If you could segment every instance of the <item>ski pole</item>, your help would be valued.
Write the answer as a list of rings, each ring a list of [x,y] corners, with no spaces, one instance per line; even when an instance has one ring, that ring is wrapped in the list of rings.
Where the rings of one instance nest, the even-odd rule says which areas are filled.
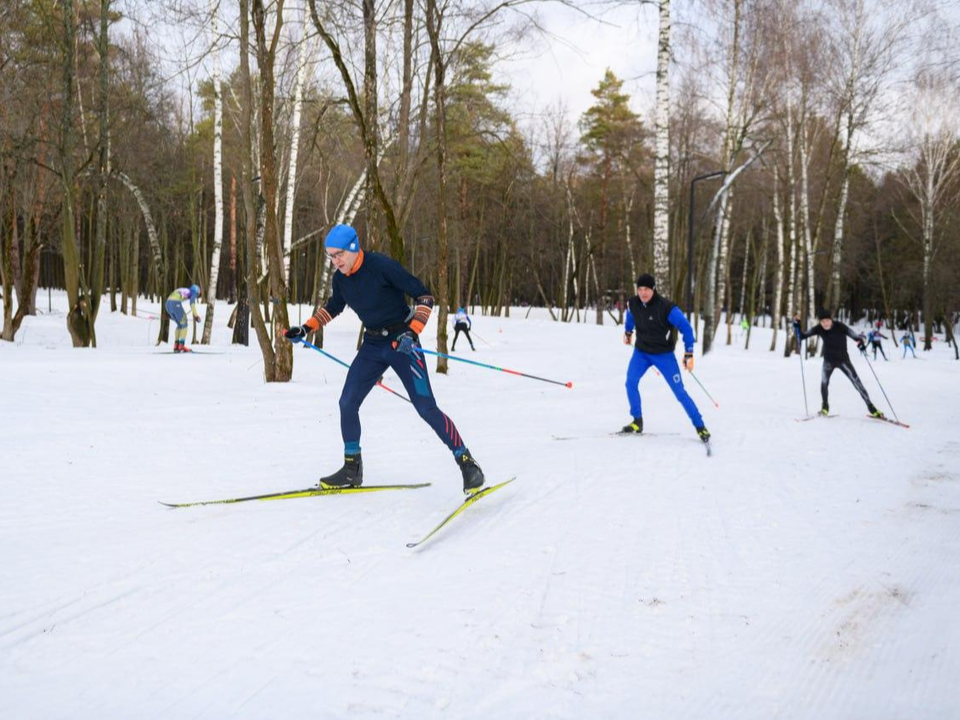
[[[804,364],[804,352],[800,345],[801,345],[801,338],[798,324],[794,324],[794,328],[798,346],[798,352],[801,362],[801,375],[803,388],[803,392],[805,411],[805,417],[810,417],[808,405],[805,381]]]
[[[350,365],[322,349],[303,339],[295,339],[291,342],[300,342],[306,347],[312,349],[333,360],[344,367],[350,368]],[[387,391],[408,402],[412,402],[409,399],[400,393],[390,388],[383,383],[379,381],[375,384]]]
[[[873,375],[893,414],[895,419],[900,422],[898,417],[878,377],[869,359],[865,354],[864,357]]]
[[[572,389],[573,382],[563,382],[540,377],[509,369],[453,356],[446,354],[417,347],[413,348],[418,352],[445,358],[507,373],[519,376],[559,385]]]
[[[719,404],[715,400],[710,394],[701,382],[691,370],[689,374],[697,383],[710,400],[712,401],[716,408],[719,408]]]
[[[476,337],[487,345],[488,347],[492,347],[492,345],[477,333],[475,331],[471,330],[471,334]]]

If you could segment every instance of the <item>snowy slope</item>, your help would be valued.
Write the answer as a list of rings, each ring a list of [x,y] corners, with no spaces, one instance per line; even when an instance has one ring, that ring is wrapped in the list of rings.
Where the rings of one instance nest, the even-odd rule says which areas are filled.
[[[337,401],[345,370],[315,352],[298,348],[293,383],[264,384],[258,349],[229,346],[228,309],[220,305],[212,355],[179,357],[152,345],[157,308],[141,303],[141,318],[102,315],[98,350],[72,350],[64,325],[62,296],[54,295],[54,312],[27,320],[14,345],[0,342],[0,718],[957,718],[960,666],[960,457],[958,364],[943,343],[917,361],[896,359],[874,365],[907,430],[867,419],[857,394],[838,372],[832,382],[832,418],[796,423],[803,412],[799,359],[768,352],[769,331],[755,329],[750,352],[739,343],[698,359],[697,374],[721,405],[715,410],[697,386],[687,383],[714,435],[714,457],[708,459],[663,380],[651,372],[641,383],[649,438],[606,437],[629,419],[622,385],[629,352],[615,326],[559,325],[546,319],[474,317],[478,350],[463,357],[573,383],[571,390],[453,362],[448,377],[431,376],[440,406],[453,418],[492,483],[517,475],[516,482],[476,506],[419,551],[406,550],[460,501],[460,475],[449,454],[407,404],[375,388],[361,411],[366,483],[433,482],[423,490],[170,510],[155,501],[192,501],[307,487],[342,461]],[[328,330],[326,350],[350,361],[359,322],[345,315]],[[819,359],[805,362],[810,407],[819,408]],[[866,363],[853,359],[877,406],[887,408]],[[434,317],[424,344],[433,348]]]

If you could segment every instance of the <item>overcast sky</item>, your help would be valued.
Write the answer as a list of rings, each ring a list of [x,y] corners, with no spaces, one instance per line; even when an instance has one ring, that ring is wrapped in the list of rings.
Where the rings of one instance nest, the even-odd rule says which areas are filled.
[[[600,21],[590,19],[572,9],[552,4],[545,4],[539,11],[540,22],[547,34],[534,41],[536,47],[519,58],[500,62],[497,69],[513,87],[512,97],[518,106],[512,109],[520,117],[538,112],[562,99],[574,123],[594,101],[590,91],[596,87],[608,67],[625,82],[624,90],[632,96],[631,105],[638,112],[652,108],[655,85],[656,54],[658,15],[654,8],[637,6],[623,7],[604,13]]]

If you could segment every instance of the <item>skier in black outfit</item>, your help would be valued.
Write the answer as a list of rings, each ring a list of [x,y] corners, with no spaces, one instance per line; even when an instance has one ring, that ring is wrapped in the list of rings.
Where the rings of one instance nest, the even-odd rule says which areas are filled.
[[[431,388],[425,360],[421,353],[419,337],[431,314],[434,298],[422,282],[390,257],[361,249],[355,230],[349,225],[335,225],[325,237],[325,252],[338,271],[333,278],[331,297],[324,306],[317,309],[304,325],[287,329],[284,334],[289,339],[296,341],[326,325],[349,305],[363,321],[365,328],[363,342],[349,369],[340,399],[341,431],[344,444],[344,467],[319,481],[321,487],[361,486],[362,482],[359,409],[363,401],[388,367],[394,370],[405,387],[416,410],[451,451],[462,472],[464,493],[471,494],[484,485],[484,474],[470,453],[452,420],[438,408]],[[404,300],[406,294],[415,299],[416,307],[412,312]]]
[[[883,414],[874,405],[851,363],[847,350],[847,337],[855,340],[860,351],[865,352],[865,344],[863,336],[855,332],[843,323],[833,320],[830,313],[822,309],[818,314],[819,324],[805,334],[801,329],[799,315],[794,318],[794,328],[799,341],[815,335],[823,338],[823,363],[821,381],[822,409],[821,414],[825,416],[829,414],[828,391],[830,378],[834,370],[838,369],[846,375],[867,405],[868,413],[873,417],[882,418]]]

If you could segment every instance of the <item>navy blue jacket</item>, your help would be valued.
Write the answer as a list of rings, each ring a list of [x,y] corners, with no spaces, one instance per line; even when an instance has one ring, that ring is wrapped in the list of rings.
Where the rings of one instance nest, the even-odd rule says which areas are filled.
[[[405,294],[415,299],[421,305],[432,307],[433,298],[425,285],[395,260],[380,253],[364,251],[361,266],[349,275],[337,271],[333,279],[331,296],[325,306],[314,315],[324,324],[341,313],[347,305],[353,309],[367,328],[384,328],[406,323],[410,314],[410,309]],[[328,318],[321,316],[325,310]]]

